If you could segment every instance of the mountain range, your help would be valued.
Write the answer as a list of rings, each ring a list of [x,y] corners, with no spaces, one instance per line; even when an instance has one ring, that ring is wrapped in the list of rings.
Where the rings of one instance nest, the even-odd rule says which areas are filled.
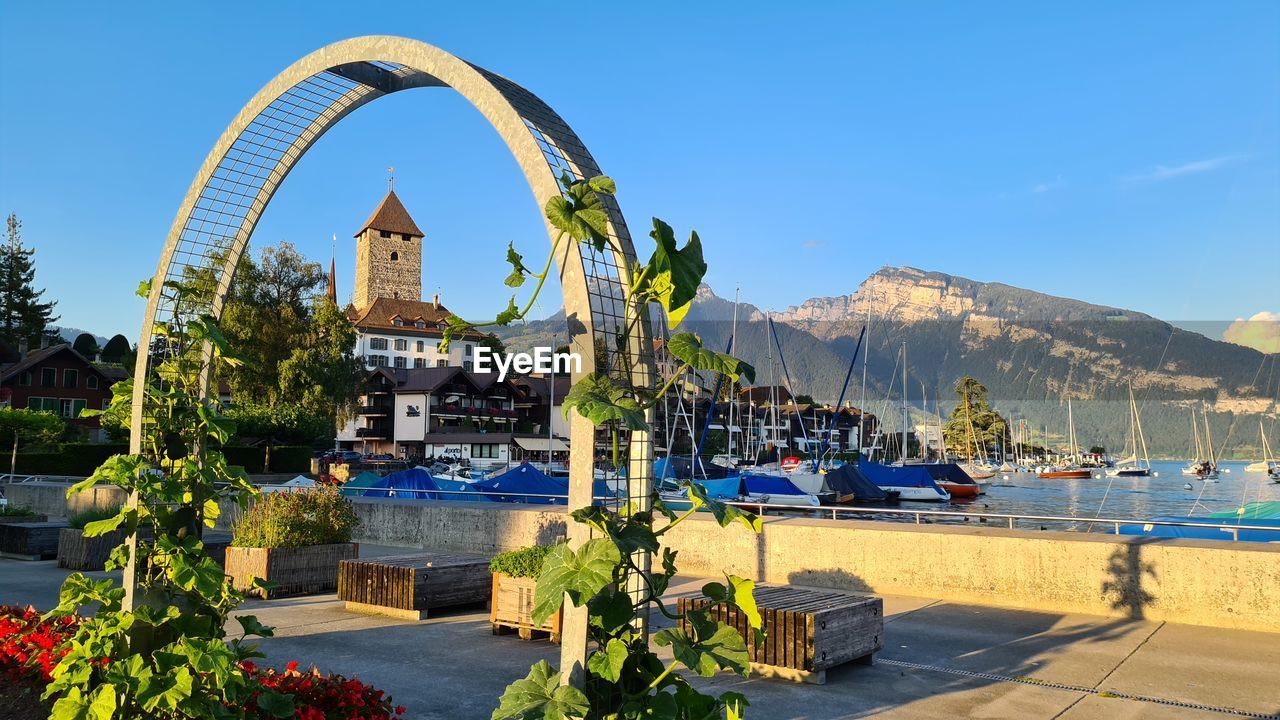
[[[993,406],[1012,421],[1024,420],[1035,442],[1060,443],[1066,434],[1068,397],[1082,446],[1101,445],[1118,454],[1129,435],[1128,391],[1131,382],[1151,456],[1184,457],[1191,453],[1191,411],[1207,411],[1215,446],[1224,456],[1259,457],[1259,420],[1276,445],[1280,354],[1269,354],[1188,331],[1142,313],[1052,296],[999,283],[989,283],[907,267],[883,267],[848,295],[816,298],[771,314],[778,340],[772,344],[764,311],[746,302],[737,304],[737,354],[757,367],[757,383],[784,382],[779,346],[793,390],[827,403],[836,402],[861,328],[868,327],[863,349],[867,378],[866,399],[862,395],[862,358],[858,361],[844,400],[880,415],[887,428],[901,427],[902,359],[905,345],[908,399],[914,424],[940,409],[945,416],[955,406],[954,382],[970,375],[988,387]],[[723,349],[732,331],[735,305],[703,285],[681,327],[701,335],[705,345]],[[515,349],[550,343],[553,331],[565,338],[564,314],[506,330],[504,340]]]

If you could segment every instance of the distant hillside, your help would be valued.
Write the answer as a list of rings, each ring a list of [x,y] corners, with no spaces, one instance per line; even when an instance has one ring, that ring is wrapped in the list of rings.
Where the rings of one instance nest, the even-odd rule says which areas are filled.
[[[1263,420],[1274,445],[1280,437],[1276,404],[1280,374],[1280,357],[1183,330],[1141,313],[1051,296],[998,283],[985,283],[935,272],[885,267],[873,274],[850,295],[815,299],[773,314],[795,390],[829,403],[837,399],[858,332],[870,316],[867,355],[869,409],[882,415],[889,426],[896,424],[901,395],[899,354],[906,343],[909,402],[918,409],[925,400],[931,413],[940,402],[944,415],[952,408],[956,379],[969,374],[988,386],[995,406],[1008,417],[1025,418],[1037,437],[1060,438],[1066,431],[1066,397],[1072,398],[1078,434],[1084,445],[1100,444],[1118,453],[1128,433],[1128,383],[1132,381],[1152,455],[1181,456],[1190,453],[1190,408],[1208,408],[1215,443],[1226,454],[1257,457],[1259,419]],[[722,348],[730,333],[734,304],[702,288],[684,324],[713,347]],[[744,302],[738,309],[738,353],[758,368],[757,383],[768,383],[770,344],[762,311]],[[564,332],[563,315],[508,333],[511,345],[546,343],[552,329]],[[860,403],[861,367],[857,369],[845,400]],[[775,377],[781,382],[781,370],[775,361]]]

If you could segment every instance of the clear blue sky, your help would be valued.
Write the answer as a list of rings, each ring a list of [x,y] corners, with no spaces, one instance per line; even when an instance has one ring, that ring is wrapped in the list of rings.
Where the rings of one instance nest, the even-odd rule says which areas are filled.
[[[847,294],[881,264],[905,264],[1143,311],[1171,320],[1227,320],[1280,306],[1280,3],[1235,0],[1225,3],[723,3],[570,4],[358,3],[4,3],[0,8],[0,211],[18,213],[38,254],[38,280],[58,302],[63,324],[136,337],[142,309],[131,290],[151,272],[179,201],[212,143],[245,101],[291,61],[329,42],[364,34],[398,34],[430,42],[514,79],[540,95],[571,123],[618,185],[632,231],[643,235],[653,214],[705,238],[712,286],[726,297],[741,283],[745,300],[776,309],[815,296]],[[426,294],[441,286],[451,308],[472,315],[500,309],[501,251],[510,239],[536,257],[545,246],[535,205],[506,150],[478,114],[453,93],[424,89],[379,100],[345,120],[308,155],[276,196],[253,241],[287,240],[327,263],[331,235],[337,232],[340,293],[349,294],[354,233],[385,191],[387,165],[397,167],[397,190],[428,236]]]

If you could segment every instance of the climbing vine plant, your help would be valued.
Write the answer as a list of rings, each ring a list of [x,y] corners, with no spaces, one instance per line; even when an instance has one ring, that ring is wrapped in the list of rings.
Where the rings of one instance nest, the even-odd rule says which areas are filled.
[[[44,697],[55,697],[51,720],[105,720],[109,718],[239,718],[247,706],[281,718],[294,716],[293,698],[253,683],[240,663],[262,656],[246,638],[272,634],[252,616],[237,616],[241,632],[227,639],[224,627],[244,596],[231,586],[220,566],[203,551],[202,529],[214,525],[223,500],[245,505],[254,491],[244,470],[229,465],[218,448],[235,429],[212,400],[201,397],[201,384],[208,375],[209,365],[237,364],[212,317],[198,313],[211,290],[206,278],[166,283],[163,291],[178,303],[173,322],[155,324],[151,349],[154,371],[145,389],[142,454],[112,456],[89,477],[68,490],[69,496],[101,483],[115,485],[137,498],[113,517],[85,525],[84,534],[90,538],[117,530],[132,540],[113,549],[106,569],[125,568],[134,549],[134,600],[126,604],[126,588],[113,579],[93,580],[78,572],[68,576],[61,589],[60,602],[49,616],[74,614],[83,608],[95,608],[70,640],[69,651],[54,669]],[[117,383],[115,403],[130,402],[132,382]],[[144,282],[138,293],[147,297],[151,288]]]
[[[712,606],[679,613],[662,600],[676,571],[677,552],[661,545],[661,538],[698,511],[709,511],[723,527],[738,522],[758,532],[761,524],[756,516],[710,499],[698,485],[686,484],[687,508],[677,515],[653,492],[645,508],[632,504],[617,510],[595,506],[572,512],[573,521],[589,526],[596,536],[574,549],[562,544],[552,549],[544,562],[535,593],[534,622],[541,624],[566,602],[588,609],[588,653],[581,683],[568,684],[546,660],[533,666],[528,676],[511,684],[501,698],[493,719],[632,718],[694,719],[740,718],[748,701],[736,691],[713,696],[698,692],[681,673],[686,670],[707,677],[725,669],[746,676],[749,667],[746,641],[734,628],[712,618]],[[679,332],[669,339],[665,348],[680,363],[670,377],[637,383],[631,370],[636,360],[630,339],[648,304],[660,305],[672,330],[684,319],[707,268],[696,232],[681,247],[669,225],[655,217],[650,235],[656,245],[648,261],[625,268],[624,316],[619,327],[607,329],[614,339],[593,371],[577,381],[562,402],[565,415],[575,412],[609,434],[613,468],[626,466],[623,438],[626,432],[648,430],[648,413],[687,372],[706,371],[754,381],[754,368],[731,355],[707,349],[695,333]],[[445,344],[457,334],[490,325],[507,325],[524,318],[536,301],[563,242],[590,243],[597,252],[611,251],[621,256],[609,235],[605,197],[617,191],[612,180],[603,176],[580,180],[562,176],[563,193],[546,202],[545,214],[556,233],[541,272],[532,272],[512,245],[506,255],[512,269],[505,284],[514,289],[536,280],[531,298],[520,304],[513,295],[505,310],[489,321],[474,323],[453,315],[447,322]],[[756,642],[762,639],[761,620],[753,598],[753,581],[729,575],[724,583],[707,583],[702,592],[716,603],[735,607],[747,618]],[[652,643],[670,649],[673,658],[664,661],[652,648],[645,624],[653,608],[676,625],[653,634]],[[645,554],[658,555],[658,568],[646,567]]]

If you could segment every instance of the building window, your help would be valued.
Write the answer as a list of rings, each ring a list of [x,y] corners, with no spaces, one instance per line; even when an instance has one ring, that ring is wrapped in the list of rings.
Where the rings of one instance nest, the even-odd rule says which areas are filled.
[[[425,329],[426,325],[425,321],[420,319],[415,322],[415,327],[419,329]]]
[[[385,238],[391,238],[392,234],[388,231],[384,230],[380,230],[382,231],[379,231],[380,235],[380,237]]]
[[[58,400],[54,398],[36,397],[29,397],[27,408],[33,411],[57,412],[59,407]]]
[[[436,361],[436,366],[439,367],[444,367],[446,366],[446,362],[444,359],[440,359]]]
[[[63,399],[59,401],[59,407],[58,412],[62,417],[71,419],[78,418],[81,413],[85,409],[86,401],[81,399]]]
[[[472,444],[471,453],[471,458],[482,458],[495,459],[499,457],[499,444]]]
[[[396,356],[393,361],[394,363],[394,367],[398,369],[402,369],[406,368],[406,359],[402,356]]]
[[[414,368],[416,369],[425,368],[425,358],[414,358]]]
[[[470,344],[464,344],[464,354],[468,357],[472,355],[473,350],[473,346]]]
[[[388,356],[378,354],[375,354],[367,356],[367,365],[375,368],[388,366]]]
[[[19,386],[30,386],[32,382],[32,376],[29,371],[25,371],[20,374],[18,382]]]
[[[374,350],[386,350],[388,347],[388,342],[386,338],[370,338],[370,348]]]
[[[390,254],[390,261],[393,262],[397,262],[398,260],[398,252],[394,251],[393,250]]]
[[[78,371],[74,369],[64,369],[63,374],[63,388],[76,388],[78,385]]]
[[[473,363],[469,360],[464,360],[462,364],[463,369],[468,372],[471,372],[473,368]]]
[[[401,318],[397,317],[393,319],[392,324],[397,327],[403,326],[403,321]]]
[[[56,387],[57,368],[41,368],[41,387]]]
[[[421,353],[425,351],[425,341],[419,339],[416,343],[416,352]]]
[[[89,389],[98,389],[99,385],[99,381],[97,376],[93,375],[89,375],[86,379],[86,387]]]
[[[407,340],[403,339],[396,339],[394,342],[394,349],[397,351],[407,351]]]

